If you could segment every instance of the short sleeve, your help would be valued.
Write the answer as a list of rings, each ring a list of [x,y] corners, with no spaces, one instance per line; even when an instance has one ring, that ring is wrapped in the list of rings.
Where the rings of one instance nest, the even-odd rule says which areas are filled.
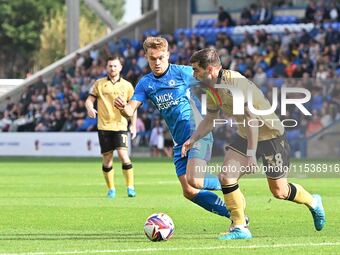
[[[134,93],[134,89],[131,83],[128,83],[127,99],[127,101],[131,100],[132,97]]]
[[[144,79],[141,79],[137,84],[133,95],[130,100],[134,101],[145,102],[147,98],[147,96],[145,92],[143,83]]]
[[[90,95],[96,97],[97,99],[98,95],[98,81],[96,81],[91,88],[89,92]]]

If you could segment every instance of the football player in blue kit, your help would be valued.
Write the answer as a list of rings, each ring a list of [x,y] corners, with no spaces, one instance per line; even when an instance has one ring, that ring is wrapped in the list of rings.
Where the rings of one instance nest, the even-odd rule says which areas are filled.
[[[128,102],[119,96],[115,101],[115,107],[121,110],[122,114],[126,116],[132,116],[138,107],[149,98],[156,107],[167,124],[174,141],[174,155],[173,159],[175,166],[177,175],[182,187],[184,197],[211,212],[229,218],[230,214],[221,198],[209,190],[220,190],[221,188],[218,178],[214,175],[206,173],[198,173],[196,169],[204,169],[210,159],[213,141],[211,133],[201,139],[188,153],[186,157],[181,157],[181,149],[183,144],[190,136],[202,119],[202,117],[195,104],[194,100],[190,99],[190,85],[197,82],[193,76],[193,69],[189,66],[177,65],[169,63],[169,56],[168,43],[166,39],[159,37],[149,37],[143,42],[143,47],[146,53],[147,59],[152,72],[142,77],[136,86],[134,94]]]

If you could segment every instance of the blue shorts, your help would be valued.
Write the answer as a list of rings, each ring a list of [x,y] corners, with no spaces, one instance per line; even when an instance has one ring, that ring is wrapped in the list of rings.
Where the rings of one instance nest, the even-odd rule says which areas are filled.
[[[189,150],[186,157],[181,157],[181,155],[182,145],[178,145],[174,146],[174,156],[173,160],[175,165],[176,171],[177,176],[181,176],[185,174],[186,174],[187,164],[188,159],[196,158],[201,159],[202,159],[208,162],[211,158],[212,149],[213,141],[212,139],[203,138],[201,139],[195,143],[193,148]]]

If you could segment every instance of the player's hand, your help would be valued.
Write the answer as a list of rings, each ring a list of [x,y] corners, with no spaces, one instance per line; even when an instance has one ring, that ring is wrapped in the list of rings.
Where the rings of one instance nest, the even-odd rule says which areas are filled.
[[[87,112],[88,116],[91,118],[96,118],[97,112],[94,108],[90,108],[92,109],[88,109]]]
[[[247,156],[247,160],[246,173],[249,174],[254,173],[256,172],[258,168],[257,161],[255,156]]]
[[[183,144],[181,153],[182,157],[186,157],[187,155],[188,150],[189,150],[193,147],[194,143],[194,141],[190,139],[189,139]]]
[[[132,125],[130,127],[131,138],[134,139],[136,138],[137,132],[136,127]]]
[[[120,110],[123,110],[126,104],[127,104],[126,100],[125,100],[120,96],[119,96],[115,99],[114,104],[114,106]]]

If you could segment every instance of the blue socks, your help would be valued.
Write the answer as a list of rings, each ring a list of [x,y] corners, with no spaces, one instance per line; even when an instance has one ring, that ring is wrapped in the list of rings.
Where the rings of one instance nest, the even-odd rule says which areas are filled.
[[[193,202],[207,210],[207,211],[212,212],[225,217],[230,218],[230,214],[226,207],[226,206],[223,200],[218,196],[214,193],[206,190],[202,190],[192,199],[192,203]]]
[[[212,174],[206,174],[204,178],[204,180],[203,189],[208,190],[221,190],[221,186],[219,180],[216,175]]]

